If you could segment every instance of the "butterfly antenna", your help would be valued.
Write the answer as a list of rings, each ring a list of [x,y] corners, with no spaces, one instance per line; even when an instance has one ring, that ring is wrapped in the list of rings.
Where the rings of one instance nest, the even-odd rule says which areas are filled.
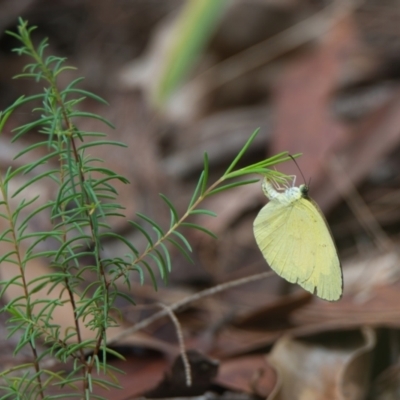
[[[291,154],[288,154],[288,155],[293,161],[296,165],[303,179],[304,184],[306,181],[305,177],[303,173],[295,159]]]

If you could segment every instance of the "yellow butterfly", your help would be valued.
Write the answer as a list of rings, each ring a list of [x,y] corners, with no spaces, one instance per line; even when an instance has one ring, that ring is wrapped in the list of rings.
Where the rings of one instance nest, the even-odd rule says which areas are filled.
[[[269,201],[260,211],[254,222],[254,233],[256,241],[264,257],[272,269],[279,275],[291,283],[297,283],[306,290],[325,300],[334,301],[340,299],[343,289],[343,282],[341,266],[333,239],[326,221],[319,207],[308,195],[308,189],[306,185],[288,187],[282,192],[277,184],[265,177],[262,188]]]

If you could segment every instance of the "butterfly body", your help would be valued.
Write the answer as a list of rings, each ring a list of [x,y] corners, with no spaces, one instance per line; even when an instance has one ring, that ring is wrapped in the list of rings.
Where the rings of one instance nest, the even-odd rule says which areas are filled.
[[[270,200],[260,211],[254,222],[254,232],[256,241],[264,257],[272,269],[282,277],[290,282],[298,284],[308,291],[326,300],[334,301],[339,299],[342,294],[342,275],[340,263],[334,243],[328,226],[323,215],[318,206],[308,195],[308,188],[305,184],[298,187],[292,186],[280,192],[276,190],[274,186],[269,180],[265,179],[262,187],[265,194]]]

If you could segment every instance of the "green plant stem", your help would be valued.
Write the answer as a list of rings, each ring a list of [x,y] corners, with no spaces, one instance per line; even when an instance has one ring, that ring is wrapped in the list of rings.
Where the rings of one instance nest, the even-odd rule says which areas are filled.
[[[71,144],[75,162],[78,168],[79,185],[83,195],[85,204],[89,205],[90,201],[90,197],[85,189],[85,178],[81,159],[80,159],[74,137],[76,129],[68,115],[63,99],[57,85],[56,77],[43,61],[42,57],[37,53],[29,36],[22,33],[22,29],[26,29],[26,24],[20,28],[21,36],[26,47],[42,71],[45,79],[49,82],[55,101],[55,105],[60,107],[62,117],[67,128],[67,132],[64,135]],[[109,286],[99,252],[99,244],[91,216],[86,208],[86,216],[89,222],[91,235],[94,244],[96,263],[99,268],[99,276],[103,284],[105,295],[103,306],[107,308],[106,313],[108,316],[109,300]],[[74,315],[74,322],[78,344],[82,343],[82,338],[75,299],[68,272],[68,266],[63,267],[65,275],[64,282]],[[93,368],[95,357],[93,356],[90,363],[86,362],[85,353],[83,347],[79,345],[80,360],[84,368],[82,375],[84,379],[84,394],[89,389],[88,374],[90,374]],[[98,354],[106,331],[106,321],[99,328],[98,337],[95,348],[93,351],[94,355]],[[65,216],[65,208],[66,204],[61,203],[61,217],[63,221],[62,228],[64,232],[64,243],[67,239],[67,230]],[[61,187],[64,183],[64,167],[65,163],[64,159],[60,157],[60,179]],[[22,273],[25,294],[29,303],[29,297],[26,282]],[[28,307],[28,316],[31,320],[31,314],[30,307]],[[36,349],[33,348],[35,359],[37,359]],[[59,140],[59,144],[63,149],[63,142]],[[38,379],[40,384],[40,374],[38,374]],[[37,364],[37,373],[40,369]],[[17,251],[18,257],[20,253]],[[56,107],[53,107],[54,112]]]
[[[134,260],[129,268],[130,269],[140,262],[145,259],[148,254],[150,253],[169,237],[190,215],[191,211],[195,210],[200,203],[212,192],[212,190],[222,183],[226,179],[225,175],[219,179],[206,190],[203,194],[199,196],[197,200],[192,204],[178,221],[170,227],[168,231],[156,241],[153,245],[148,247],[141,255]],[[109,281],[108,285],[110,285],[120,278],[126,275],[126,271],[122,271],[114,276],[112,280]]]
[[[17,237],[16,230],[11,211],[9,206],[8,197],[7,191],[6,191],[2,175],[0,173],[0,188],[3,199],[7,217],[10,225],[13,244],[15,249],[15,254],[16,256],[22,282],[22,287],[24,292],[24,296],[26,303],[26,312],[29,319],[32,319],[32,308],[30,300],[28,285],[26,281],[25,273],[23,263],[21,257],[22,251],[21,251]],[[40,373],[40,366],[38,360],[38,356],[36,347],[30,339],[29,343],[33,356],[33,363],[36,373],[36,379],[38,383],[39,387],[39,395],[42,400],[44,396],[43,386]]]
[[[253,133],[220,179],[208,187],[209,169],[208,155],[204,155],[204,169],[185,212],[181,217],[167,197],[160,195],[171,213],[171,222],[167,232],[150,218],[137,214],[157,231],[157,239],[154,243],[151,235],[136,222],[131,222],[146,238],[148,245],[142,254],[122,236],[114,233],[103,218],[120,215],[121,207],[116,200],[118,193],[110,181],[115,178],[127,184],[127,180],[106,167],[96,167],[99,159],[91,156],[87,149],[93,145],[120,144],[113,141],[102,140],[86,142],[86,137],[103,137],[101,133],[80,131],[73,123],[77,117],[93,117],[106,123],[105,119],[95,114],[76,111],[76,105],[88,96],[99,101],[99,97],[75,86],[81,79],[76,79],[63,89],[56,86],[59,74],[70,67],[62,66],[65,59],[53,56],[43,57],[47,43],[45,39],[35,50],[30,37],[33,27],[28,27],[26,22],[20,19],[19,34],[8,32],[23,44],[16,52],[32,57],[35,62],[27,65],[19,77],[34,78],[46,86],[43,93],[19,98],[0,115],[0,132],[13,111],[25,103],[40,101],[42,105],[34,110],[41,115],[32,122],[16,128],[15,141],[32,130],[47,135],[47,139],[25,147],[16,157],[22,157],[42,146],[49,146],[47,154],[0,176],[0,185],[6,210],[0,214],[10,225],[0,239],[14,245],[2,259],[17,265],[10,281],[2,281],[4,294],[12,284],[18,287],[17,299],[10,299],[3,308],[13,314],[11,333],[21,329],[25,331],[15,348],[16,353],[29,344],[34,360],[22,377],[6,376],[22,368],[10,368],[1,376],[14,382],[9,394],[0,398],[9,398],[11,393],[22,399],[34,392],[37,399],[54,398],[45,394],[52,380],[56,375],[62,385],[71,385],[76,381],[81,382],[81,392],[73,394],[87,400],[91,397],[94,383],[112,386],[110,382],[91,376],[100,367],[111,374],[112,367],[106,362],[106,353],[117,354],[106,346],[146,326],[159,318],[169,314],[176,326],[183,355],[183,338],[173,312],[192,302],[242,284],[270,276],[270,272],[240,279],[205,290],[169,306],[107,342],[107,328],[117,324],[114,315],[118,313],[114,300],[119,296],[132,300],[122,291],[118,291],[116,280],[124,276],[126,285],[130,288],[129,273],[136,270],[144,280],[144,270],[148,270],[156,289],[157,284],[150,261],[155,262],[165,280],[172,269],[169,249],[164,242],[169,241],[191,262],[191,244],[179,230],[185,227],[199,230],[216,238],[212,232],[195,223],[184,223],[193,214],[214,215],[211,211],[198,209],[199,204],[208,197],[237,186],[253,183],[255,179],[231,180],[251,174],[264,174],[282,178],[282,174],[268,168],[289,159],[286,152],[243,168],[235,169],[259,131]],[[56,182],[59,188],[56,198],[36,208],[32,206],[40,195],[28,200],[24,199],[14,208],[8,197],[8,182],[24,174],[24,183],[12,193],[14,197],[46,177]],[[102,257],[101,239],[106,235],[119,238],[132,252],[125,257]],[[42,358],[50,353],[63,362],[73,360],[73,370],[67,376],[46,371]],[[30,279],[27,268],[33,266],[30,261],[40,257],[47,257],[56,269],[41,276]],[[52,229],[44,231],[30,231],[30,225],[43,212],[49,212]],[[38,167],[52,161],[58,156],[58,168],[48,169],[32,178],[26,176]],[[74,321],[64,325],[57,314],[65,304]],[[78,285],[84,281],[86,271],[91,271],[97,276],[93,282],[84,283],[81,289]],[[57,243],[59,247],[42,249],[37,246],[48,239]],[[40,340],[49,345],[47,349],[37,350],[35,343]],[[103,361],[99,361],[100,352],[104,353]],[[91,258],[90,264],[86,264],[88,254]],[[112,265],[110,276],[106,271]],[[172,239],[172,234],[181,240]],[[54,290],[51,297],[45,296]],[[87,329],[93,331],[86,336]],[[228,184],[220,185],[229,179]]]

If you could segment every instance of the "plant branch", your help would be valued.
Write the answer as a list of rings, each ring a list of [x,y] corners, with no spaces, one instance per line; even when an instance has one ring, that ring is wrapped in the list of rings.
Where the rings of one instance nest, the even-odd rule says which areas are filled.
[[[203,290],[176,302],[168,306],[169,311],[162,310],[145,319],[115,336],[106,343],[109,345],[116,344],[126,337],[134,333],[147,327],[156,321],[168,315],[170,311],[176,312],[180,310],[184,307],[206,297],[212,296],[216,294],[232,288],[263,279],[267,279],[273,275],[273,271],[267,271],[262,273],[257,274],[220,284],[216,286]]]

